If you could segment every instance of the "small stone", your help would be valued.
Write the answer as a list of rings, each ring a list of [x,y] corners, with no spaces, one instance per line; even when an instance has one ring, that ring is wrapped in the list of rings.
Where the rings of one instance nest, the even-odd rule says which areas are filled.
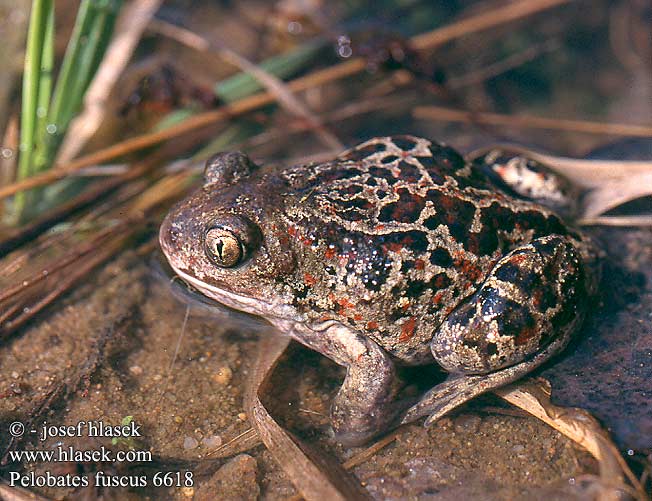
[[[522,452],[525,450],[525,446],[524,446],[521,444],[517,444],[512,447],[513,451],[517,453],[517,454]]]
[[[210,479],[200,484],[195,493],[194,501],[211,501],[218,499],[225,501],[252,499],[258,499],[260,495],[260,488],[257,482],[257,464],[254,458],[246,454],[240,454],[229,461],[214,473]]]
[[[183,419],[181,416],[175,416],[174,419],[175,423],[180,424],[182,424],[184,420]]]
[[[192,487],[183,487],[179,490],[181,490],[181,494],[185,497],[189,498],[193,498],[195,493],[194,488]]]
[[[139,365],[136,365],[129,367],[129,372],[135,376],[137,376],[142,375],[143,371],[142,367],[138,366]]]
[[[222,438],[218,435],[211,435],[213,436],[206,437],[202,439],[202,443],[204,447],[211,449],[213,449],[219,447],[222,443]]]
[[[223,366],[213,375],[212,379],[217,383],[221,385],[228,385],[232,379],[233,373],[229,366]]]
[[[19,374],[18,372],[14,371],[11,372],[11,377],[14,379],[18,379],[20,375]]]
[[[239,413],[237,417],[238,417],[238,419],[242,421],[246,421],[247,420],[247,416],[246,413]]]
[[[184,438],[183,444],[183,448],[187,450],[189,450],[194,449],[198,447],[199,443],[195,438],[188,436]]]
[[[442,429],[450,428],[450,427],[452,423],[451,419],[447,417],[445,417],[436,421],[436,426]]]

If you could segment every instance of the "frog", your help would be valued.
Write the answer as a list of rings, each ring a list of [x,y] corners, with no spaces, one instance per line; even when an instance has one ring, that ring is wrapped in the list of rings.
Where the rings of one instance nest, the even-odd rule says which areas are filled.
[[[447,144],[409,135],[370,138],[329,161],[284,167],[260,166],[242,152],[220,152],[206,161],[203,184],[169,211],[160,227],[159,244],[173,271],[200,293],[228,307],[264,318],[281,332],[346,368],[346,375],[331,405],[330,420],[337,441],[347,446],[361,445],[397,425],[427,416],[426,426],[478,395],[518,380],[563,350],[582,323],[597,285],[595,245],[544,203],[547,195],[555,203],[574,198],[564,191],[566,184],[551,182],[552,174],[535,168],[534,175],[524,176],[524,163],[510,169],[499,151],[469,160]],[[417,399],[404,395],[401,367],[438,365],[448,376]]]

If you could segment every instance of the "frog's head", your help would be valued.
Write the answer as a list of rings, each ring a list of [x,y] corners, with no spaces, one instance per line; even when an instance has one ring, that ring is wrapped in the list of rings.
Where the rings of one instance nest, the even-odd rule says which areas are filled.
[[[175,272],[185,281],[207,296],[233,308],[266,317],[289,318],[295,316],[290,306],[291,298],[286,299],[283,284],[295,269],[294,255],[282,241],[277,223],[282,209],[281,190],[275,177],[264,173],[242,152],[216,154],[206,164],[203,186],[173,208],[162,223],[159,238],[162,250]]]

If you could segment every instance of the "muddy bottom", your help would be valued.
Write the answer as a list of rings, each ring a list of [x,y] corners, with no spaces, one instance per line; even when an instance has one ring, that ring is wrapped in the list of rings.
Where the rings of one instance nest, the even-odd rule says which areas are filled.
[[[13,438],[3,432],[1,446],[30,451],[111,451],[98,459],[55,462],[39,457],[3,465],[3,476],[7,481],[15,471],[31,486],[40,479],[55,477],[61,482],[88,482],[88,486],[39,487],[33,490],[54,499],[255,499],[287,499],[297,493],[269,452],[246,432],[250,427],[243,406],[243,394],[256,356],[257,336],[270,334],[257,322],[208,318],[201,307],[188,308],[172,295],[168,280],[156,278],[151,258],[144,259],[126,252],[39,320],[0,347],[0,426],[6,431],[14,420],[25,424],[25,434]],[[597,465],[588,454],[554,430],[489,396],[470,403],[427,429],[417,424],[403,428],[393,442],[354,469],[355,474],[375,499],[587,499],[595,493]],[[343,370],[320,355],[293,345],[276,376],[278,382],[270,406],[287,428],[343,462],[361,449],[343,449],[333,440],[327,419],[330,402],[343,377]],[[630,297],[607,310],[611,316],[636,325],[637,345],[630,345],[630,353],[638,353],[638,346],[649,349],[650,334],[641,321],[650,312],[650,281],[624,282],[631,283]],[[650,261],[651,232],[618,230],[612,234],[626,244],[615,247],[639,257],[614,261],[632,272]],[[125,426],[135,437],[89,436],[88,422]],[[563,388],[564,403],[577,405],[562,370],[549,366],[553,387]],[[613,375],[605,370],[592,372],[582,385],[599,388],[601,373],[613,380]],[[73,425],[71,430],[50,429],[50,436],[41,441],[44,421],[53,426]],[[611,394],[611,410],[599,417],[610,418],[618,408],[618,397]],[[636,417],[627,416],[627,433],[636,435]],[[649,389],[650,381],[640,381],[639,396]],[[118,451],[129,452],[130,456],[115,460]],[[590,409],[600,415],[600,406]],[[617,431],[616,420],[609,425]]]

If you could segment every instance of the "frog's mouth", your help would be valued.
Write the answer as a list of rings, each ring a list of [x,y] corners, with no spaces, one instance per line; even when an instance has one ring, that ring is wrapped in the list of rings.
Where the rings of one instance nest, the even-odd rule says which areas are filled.
[[[296,311],[290,306],[281,302],[270,302],[257,298],[244,296],[206,283],[188,274],[171,264],[173,271],[187,283],[199,291],[206,296],[228,307],[251,314],[263,317],[275,323],[274,320],[281,320],[296,319]]]

